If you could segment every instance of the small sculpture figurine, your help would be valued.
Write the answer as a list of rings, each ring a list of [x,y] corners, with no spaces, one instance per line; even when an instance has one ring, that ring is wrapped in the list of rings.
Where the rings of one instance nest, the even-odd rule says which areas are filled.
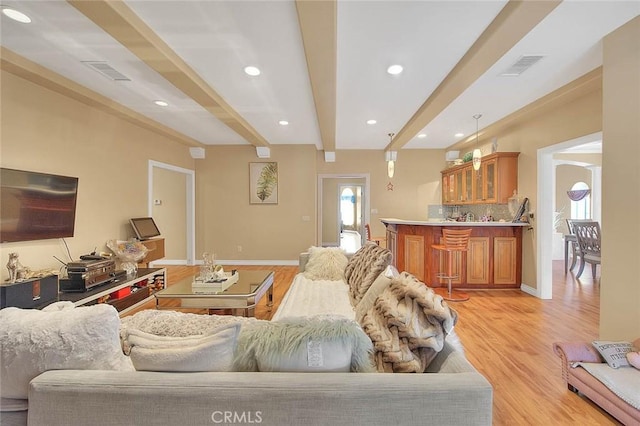
[[[20,262],[18,258],[19,257],[18,253],[13,252],[9,254],[9,260],[6,266],[9,272],[9,278],[6,280],[11,283],[15,283],[17,279],[22,278],[26,269],[23,266]]]

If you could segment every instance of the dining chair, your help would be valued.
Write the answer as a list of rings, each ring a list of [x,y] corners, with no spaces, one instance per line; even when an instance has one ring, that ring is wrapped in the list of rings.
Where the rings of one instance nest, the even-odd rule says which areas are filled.
[[[573,220],[572,224],[576,236],[580,259],[580,266],[575,278],[580,278],[586,263],[591,264],[592,270],[592,276],[595,280],[596,274],[596,266],[601,263],[601,229],[598,221],[586,220]]]
[[[577,258],[579,255],[579,251],[577,243],[577,239],[574,232],[573,227],[573,219],[566,219],[566,221],[569,233],[564,235],[564,268],[565,276],[569,270],[573,270],[576,264]],[[568,267],[569,248],[571,248],[571,263],[570,267]]]
[[[365,226],[366,240],[375,242],[378,246],[382,241],[386,241],[386,237],[373,237],[371,234],[370,225],[367,223]]]

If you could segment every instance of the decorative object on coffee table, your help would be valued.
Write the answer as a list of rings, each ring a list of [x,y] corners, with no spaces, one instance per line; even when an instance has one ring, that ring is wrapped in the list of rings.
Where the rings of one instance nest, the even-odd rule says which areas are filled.
[[[249,166],[250,204],[278,204],[278,163],[274,162],[250,162]]]
[[[11,252],[13,253],[9,253],[9,259],[7,265],[6,265],[9,272],[9,278],[6,280],[11,283],[15,283],[17,279],[21,278],[23,274],[25,269],[22,265],[19,260],[19,254],[15,252]]]

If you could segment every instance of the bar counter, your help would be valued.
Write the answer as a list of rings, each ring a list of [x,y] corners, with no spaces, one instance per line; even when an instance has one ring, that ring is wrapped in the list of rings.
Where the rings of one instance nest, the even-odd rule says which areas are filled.
[[[472,228],[468,251],[463,256],[458,253],[454,254],[454,270],[460,277],[452,282],[454,288],[467,289],[520,288],[522,278],[522,229],[530,225],[526,223],[498,222],[469,222],[409,220],[390,218],[384,218],[380,221],[386,226],[387,246],[393,253],[394,264],[399,271],[406,271],[412,274],[430,287],[446,287],[445,282],[437,278],[436,274],[444,269],[443,259],[432,246],[440,243],[443,228]]]

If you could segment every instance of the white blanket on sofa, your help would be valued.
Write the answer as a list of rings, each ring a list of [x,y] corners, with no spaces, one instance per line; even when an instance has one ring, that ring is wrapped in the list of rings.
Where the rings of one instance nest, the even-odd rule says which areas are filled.
[[[272,319],[273,322],[284,318],[303,317],[308,317],[318,315],[336,315],[343,316],[349,319],[355,319],[355,312],[350,302],[349,289],[344,281],[312,280],[307,279],[302,273],[298,273],[294,279],[289,290]]]

